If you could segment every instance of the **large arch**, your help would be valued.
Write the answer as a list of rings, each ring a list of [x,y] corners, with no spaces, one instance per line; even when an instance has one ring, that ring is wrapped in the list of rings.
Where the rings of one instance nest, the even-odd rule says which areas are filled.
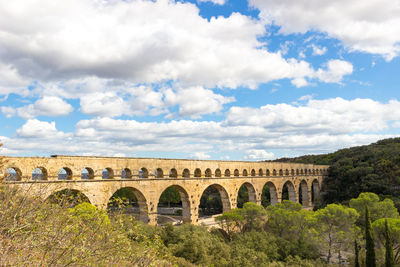
[[[164,219],[178,219],[182,222],[190,222],[191,218],[190,207],[190,202],[189,195],[186,189],[179,185],[171,185],[166,187],[162,190],[160,195],[158,199],[157,212],[157,220],[158,224],[163,224]],[[174,191],[177,191],[180,198],[181,206],[180,208],[178,204],[177,207],[171,207],[169,204],[167,207],[160,201],[168,201],[168,198],[175,198]],[[169,215],[167,216],[161,216],[163,215]]]
[[[320,192],[320,185],[318,180],[316,179],[315,178],[312,182],[311,189],[311,193],[312,195],[311,198],[313,206],[315,204],[317,199],[318,199]]]
[[[226,190],[222,185],[218,184],[213,184],[208,186],[203,190],[201,195],[200,204],[198,208],[199,212],[199,217],[204,217],[202,216],[217,214],[229,211],[231,208],[230,200],[229,199],[229,195]],[[222,207],[220,207],[215,208],[207,206],[209,204],[208,200],[212,201],[217,200],[214,202],[217,202],[219,197],[219,200]],[[210,203],[213,204],[215,203]]]
[[[286,181],[283,186],[282,189],[282,201],[286,199],[291,201],[296,202],[296,191],[294,186],[292,182],[290,181]]]
[[[56,191],[50,194],[46,199],[46,201],[51,203],[60,205],[61,206],[70,208],[84,202],[91,203],[91,202],[88,197],[84,193],[79,190],[70,188],[65,188],[63,189],[59,189]]]
[[[266,183],[265,183],[262,190],[261,201],[262,205],[265,207],[269,205],[276,205],[274,204],[278,203],[278,196],[276,187],[274,183],[270,181]]]
[[[308,186],[306,181],[304,180],[302,180],[299,185],[299,190],[298,194],[299,203],[306,207],[309,206],[310,200],[309,202],[308,191]]]
[[[147,224],[149,222],[147,201],[145,197],[141,191],[136,188],[132,187],[122,187],[117,189],[109,199],[107,207],[110,210],[115,209],[124,211],[126,213],[134,215],[136,214],[139,219]],[[134,194],[134,198],[129,198],[130,193]],[[118,200],[115,199],[118,198]]]
[[[254,187],[251,183],[247,182],[244,182],[240,187],[238,190],[237,195],[237,206],[238,208],[242,208],[244,203],[248,202],[252,202],[256,203],[256,192]]]
[[[22,173],[20,169],[16,167],[8,167],[5,171],[4,177],[5,181],[21,181],[22,177]]]

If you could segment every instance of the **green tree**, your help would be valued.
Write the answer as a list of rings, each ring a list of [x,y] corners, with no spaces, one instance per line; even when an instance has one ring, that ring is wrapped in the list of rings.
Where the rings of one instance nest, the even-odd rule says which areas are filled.
[[[237,202],[237,206],[238,208],[242,208],[244,204],[245,203],[249,201],[249,196],[248,191],[245,185],[242,185],[239,189],[238,193]]]
[[[339,261],[341,256],[340,253],[344,247],[349,246],[352,242],[355,230],[353,226],[359,216],[356,210],[348,207],[336,204],[328,204],[325,208],[317,210],[314,214],[315,220],[315,227],[316,233],[320,241],[321,249],[328,251],[327,260],[328,264],[331,260],[333,251],[338,251]]]
[[[375,267],[376,265],[375,247],[372,233],[370,216],[369,214],[369,210],[368,206],[365,206],[365,230],[366,250],[366,267]]]
[[[162,203],[167,203],[168,207],[170,207],[171,203],[176,204],[180,203],[181,202],[181,198],[179,192],[174,186],[170,186],[161,194],[159,202]]]
[[[355,261],[354,266],[356,267],[360,267],[359,260],[359,246],[357,241],[355,238],[354,243],[354,248],[355,256],[354,263]]]
[[[376,237],[377,245],[380,247],[384,247],[387,245],[383,243],[383,240],[386,240],[386,227],[385,225],[387,220],[388,229],[390,232],[390,237],[392,241],[392,248],[394,252],[393,255],[395,264],[399,264],[400,262],[400,219],[387,218],[382,218],[372,223],[372,227],[374,232],[374,236]]]
[[[385,266],[388,267],[393,267],[394,265],[394,261],[392,243],[391,234],[389,229],[387,220],[385,220]]]
[[[399,218],[399,214],[391,199],[385,199],[382,201],[379,200],[379,196],[373,193],[368,192],[362,193],[356,198],[351,199],[349,205],[352,208],[356,209],[360,216],[358,221],[358,225],[364,225],[365,221],[361,219],[365,217],[365,207],[367,206],[369,210],[370,214],[370,218],[372,222],[378,219],[383,218]]]
[[[244,224],[245,224],[244,217],[242,214],[241,209],[237,208],[224,213],[221,215],[215,218],[215,219],[219,224],[223,230],[227,233],[229,241],[231,241],[234,234],[239,232],[243,232]]]

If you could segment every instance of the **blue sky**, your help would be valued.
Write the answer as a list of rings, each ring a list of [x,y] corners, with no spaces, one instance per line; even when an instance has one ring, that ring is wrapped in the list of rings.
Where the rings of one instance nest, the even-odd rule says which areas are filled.
[[[400,82],[400,3],[389,0],[355,0],[350,3],[340,0],[328,2],[303,0],[203,0],[179,1],[111,0],[107,1],[87,0],[0,1],[0,140],[3,144],[0,153],[12,156],[47,156],[53,154],[244,160],[260,160],[291,156],[332,152],[341,148],[372,143],[380,139],[398,136],[400,131],[400,106],[398,86]]]

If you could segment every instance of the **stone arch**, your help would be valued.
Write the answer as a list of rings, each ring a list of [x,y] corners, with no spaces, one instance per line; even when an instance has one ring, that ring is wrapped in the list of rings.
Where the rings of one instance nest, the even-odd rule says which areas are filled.
[[[320,192],[320,184],[318,180],[316,179],[315,178],[312,182],[311,191],[312,197],[311,195],[312,204],[314,205],[316,201],[319,196]]]
[[[282,189],[282,202],[284,199],[284,191],[286,186],[288,193],[288,200],[290,200],[294,202],[296,202],[296,192],[295,187],[291,181],[286,181],[283,186]]]
[[[123,170],[122,168],[121,174],[121,178],[124,179],[131,179],[132,177],[132,173],[130,169],[128,168],[124,168]]]
[[[313,175],[317,174],[316,173],[315,169],[313,169],[312,172]]]
[[[81,179],[94,179],[94,172],[92,168],[86,167],[82,169],[81,174]]]
[[[285,169],[285,175],[288,176],[289,176],[289,170],[287,169]]]
[[[148,168],[143,167],[139,170],[138,177],[141,178],[148,178],[149,173],[147,169]]]
[[[270,176],[270,170],[268,169],[266,169],[266,176]]]
[[[225,178],[226,177],[230,177],[231,173],[229,169],[226,169],[224,173]]]
[[[243,176],[248,176],[248,172],[247,169],[244,169],[242,173]]]
[[[256,172],[255,169],[252,169],[251,172],[251,176],[254,176],[252,177],[256,176]]]
[[[291,176],[294,176],[295,174],[295,170],[293,169],[291,169]]]
[[[312,175],[312,170],[310,169],[308,169],[308,174],[311,175]]]
[[[177,178],[177,170],[174,168],[172,168],[169,173],[169,177],[172,178]]]
[[[213,188],[218,192],[221,199],[222,205],[222,212],[226,212],[230,210],[231,208],[231,206],[228,192],[227,191],[222,185],[218,184],[211,184],[202,190],[202,192],[200,196],[203,197],[204,193],[210,188],[212,187]],[[199,218],[200,216],[201,206],[201,202],[200,200],[199,213]]]
[[[264,207],[268,205],[268,200],[270,205],[276,205],[274,204],[278,203],[278,196],[276,187],[274,183],[270,181],[264,184],[261,197],[262,204]],[[266,196],[263,194],[266,192],[265,189],[267,187],[269,191],[269,196]],[[269,197],[269,200],[268,198]]]
[[[299,169],[296,169],[296,175],[299,175],[300,173]]]
[[[84,202],[91,203],[91,202],[87,195],[81,191],[77,189],[67,188],[63,188],[51,193],[47,196],[45,201],[46,201],[63,206],[69,207],[73,207],[79,204]]]
[[[205,177],[212,177],[212,172],[210,168],[207,168],[205,171]]]
[[[234,176],[237,177],[240,175],[239,171],[240,170],[236,169],[234,171]]]
[[[182,177],[185,178],[190,178],[190,173],[189,169],[185,168],[182,173]]]
[[[251,183],[247,182],[245,182],[238,188],[237,195],[237,207],[241,206],[245,203],[239,203],[239,197],[240,191],[242,187],[246,188],[248,194],[248,198],[246,202],[252,202],[256,203],[256,192],[254,187]]]
[[[306,169],[304,169],[304,175],[307,175],[308,174],[308,170]]]
[[[194,172],[194,177],[201,177],[201,170],[198,168],[196,168]]]
[[[16,167],[8,167],[5,171],[4,177],[5,181],[21,181],[22,177],[22,173],[20,169]]]
[[[33,170],[32,175],[32,180],[47,180],[48,178],[48,173],[46,169],[47,168],[41,167],[37,167]]]
[[[306,181],[304,180],[302,180],[299,185],[299,190],[298,194],[299,203],[306,207],[309,206],[309,202],[308,186]]]
[[[316,175],[320,174],[319,173],[319,169],[316,169]]]
[[[302,169],[300,169],[300,175],[304,175],[304,170]]]
[[[263,176],[263,170],[264,169],[260,168],[258,174],[259,176]]]
[[[279,171],[279,176],[283,176],[283,170],[281,168]]]
[[[102,173],[102,179],[110,179],[114,178],[114,172],[112,168],[108,167],[104,169]]]
[[[155,173],[155,178],[163,178],[164,176],[163,170],[160,168],[158,168],[156,169],[154,175]]]
[[[160,202],[161,195],[165,192],[164,191],[171,187],[172,187],[178,191],[179,193],[182,204],[182,221],[185,222],[190,222],[191,220],[190,204],[190,200],[189,195],[186,189],[179,185],[174,185],[176,184],[172,185],[169,185],[162,189],[160,194],[158,197],[158,202]],[[159,212],[159,205],[157,205],[157,213],[158,215],[162,214]]]
[[[276,169],[273,169],[273,173],[272,171],[273,175],[273,176],[277,176],[277,173]]]
[[[147,223],[149,222],[148,210],[148,206],[147,201],[144,195],[141,191],[136,188],[132,187],[120,187],[113,193],[109,199],[109,204],[115,194],[116,193],[122,189],[126,189],[133,193],[135,195],[137,202],[138,207],[139,219],[144,222]]]
[[[73,177],[72,171],[71,169],[67,167],[63,167],[63,169],[62,167],[58,173],[58,180],[72,180],[72,175]]]

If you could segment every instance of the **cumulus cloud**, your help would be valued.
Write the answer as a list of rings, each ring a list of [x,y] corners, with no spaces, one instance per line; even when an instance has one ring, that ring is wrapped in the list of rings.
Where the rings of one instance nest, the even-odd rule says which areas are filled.
[[[251,149],[247,151],[244,157],[244,159],[255,160],[269,160],[275,158],[275,157],[274,153],[265,151],[266,150],[258,149]]]
[[[227,0],[198,0],[198,2],[210,2],[217,5],[224,5],[226,1]]]
[[[312,43],[311,47],[313,51],[313,53],[312,51],[313,55],[317,55],[320,56],[324,55],[327,51],[327,48],[325,47],[320,47],[313,44]]]
[[[284,34],[297,33],[304,33],[308,31],[318,31],[324,33],[331,37],[341,40],[345,46],[352,50],[381,55],[388,60],[399,55],[400,49],[400,2],[389,0],[368,0],[370,1],[358,0],[348,1],[344,0],[332,1],[286,0],[277,1],[273,0],[249,0],[250,4],[261,11],[260,15],[268,25],[272,23],[280,26],[280,32]]]
[[[204,152],[196,152],[192,154],[191,154],[190,158],[203,160],[210,159],[211,157],[210,155]]]
[[[259,37],[267,35],[264,25],[261,21],[235,12],[228,17],[214,17],[209,20],[202,18],[199,14],[199,9],[193,4],[163,0],[153,1],[137,0],[133,1],[57,0],[16,0],[11,2],[0,3],[0,52],[0,62],[6,67],[7,83],[0,93],[22,93],[17,85],[26,84],[25,79],[31,82],[38,81],[37,87],[47,82],[66,83],[89,77],[95,77],[109,81],[118,80],[136,84],[149,84],[173,81],[179,81],[186,87],[196,86],[236,88],[240,86],[256,88],[258,84],[280,79],[320,79],[315,70],[307,62],[283,58],[281,54],[269,52]],[[51,86],[51,89],[63,94],[62,89]]]
[[[139,152],[153,152],[167,157],[172,153],[178,153],[186,157],[207,158],[212,154],[239,154],[240,159],[268,159],[281,156],[271,154],[271,150],[278,150],[297,155],[307,153],[329,152],[342,147],[367,144],[383,138],[392,137],[392,135],[380,133],[385,129],[389,131],[398,127],[400,102],[396,100],[383,103],[367,99],[347,100],[340,98],[322,100],[310,99],[302,104],[284,104],[268,105],[258,108],[231,107],[225,121],[212,121],[173,120],[168,122],[145,122],[101,117],[78,121],[73,132],[66,133],[56,130],[55,123],[29,119],[18,131],[16,136],[3,140],[8,153],[19,153],[37,151],[43,151],[47,154],[63,153],[80,154],[114,155],[121,152],[131,156],[131,151]]]
[[[30,119],[41,115],[46,116],[60,116],[67,115],[73,111],[73,107],[62,99],[58,97],[50,96],[46,96],[36,101],[34,104],[32,104],[17,108],[7,107],[2,107],[1,111],[9,118],[17,114],[19,117],[26,119]]]

